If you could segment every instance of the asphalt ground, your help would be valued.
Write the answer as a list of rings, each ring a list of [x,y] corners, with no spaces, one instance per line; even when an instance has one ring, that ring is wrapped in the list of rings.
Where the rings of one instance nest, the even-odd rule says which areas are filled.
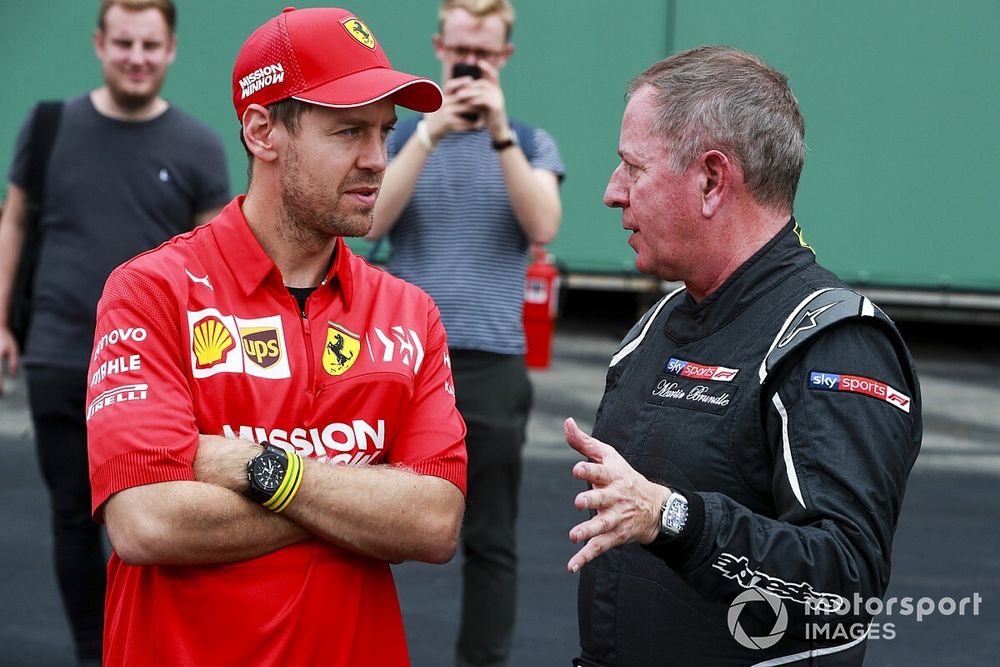
[[[878,638],[870,641],[866,665],[996,665],[1000,654],[1000,420],[1000,331],[944,325],[903,326],[916,358],[924,395],[925,436],[922,451],[912,474],[895,540],[893,578],[886,598],[928,599],[936,610],[920,619],[894,611],[876,618]],[[607,362],[630,323],[632,302],[595,298],[568,304],[572,310],[601,314],[601,319],[573,317],[559,321],[550,369],[532,372],[536,405],[529,427],[529,441],[525,449],[519,532],[520,571],[518,613],[511,666],[567,666],[576,649],[576,578],[565,571],[565,563],[575,550],[566,533],[581,518],[571,504],[581,486],[569,473],[576,456],[562,440],[561,423],[569,415],[589,430],[602,391]],[[73,664],[71,645],[53,577],[47,497],[37,468],[22,379],[7,384],[8,393],[0,401],[0,448],[7,471],[0,486],[0,665],[8,667],[55,667]],[[460,579],[460,557],[443,567],[411,563],[394,568],[415,667],[450,666],[457,626]],[[959,614],[961,600],[970,600]]]

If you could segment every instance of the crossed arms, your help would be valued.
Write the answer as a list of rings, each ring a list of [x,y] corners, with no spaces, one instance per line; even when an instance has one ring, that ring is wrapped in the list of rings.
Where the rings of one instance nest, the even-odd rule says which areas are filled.
[[[261,450],[258,445],[240,440],[201,435],[194,464],[195,481],[174,481],[130,487],[115,494],[105,503],[104,514],[110,541],[121,559],[130,564],[206,564],[232,562],[261,556],[308,538],[318,538],[357,553],[389,561],[420,560],[435,563],[447,562],[454,554],[464,508],[464,496],[458,488],[446,480],[387,465],[367,466],[339,466],[305,459],[302,485],[294,500],[282,514],[273,513],[240,495],[247,488],[246,463]]]

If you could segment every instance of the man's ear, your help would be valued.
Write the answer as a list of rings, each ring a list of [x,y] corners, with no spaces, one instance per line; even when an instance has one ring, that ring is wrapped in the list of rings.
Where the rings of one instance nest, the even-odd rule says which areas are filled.
[[[501,51],[501,56],[496,65],[497,70],[503,69],[515,51],[515,47],[513,43],[507,42]]]
[[[432,37],[432,41],[435,53],[435,57],[438,61],[443,62],[444,60],[444,51],[445,51],[442,37],[440,33],[435,33]]]
[[[243,112],[242,125],[243,138],[249,152],[258,159],[265,162],[271,162],[277,159],[281,141],[279,128],[266,107],[258,104],[252,104]]]
[[[177,38],[176,33],[171,32],[168,37],[166,61],[168,66],[173,64],[176,58]]]
[[[711,218],[718,212],[727,198],[731,196],[736,175],[736,166],[727,155],[717,150],[710,150],[700,156],[699,161],[700,173],[699,184],[702,201],[702,212],[704,217]]]
[[[93,42],[95,53],[99,60],[102,60],[104,56],[105,46],[105,37],[103,31],[99,28],[94,30],[93,38]]]

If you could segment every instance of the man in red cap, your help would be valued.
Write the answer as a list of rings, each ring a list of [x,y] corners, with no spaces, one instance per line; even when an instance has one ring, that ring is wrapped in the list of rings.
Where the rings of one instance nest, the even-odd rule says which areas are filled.
[[[442,94],[433,81],[394,71],[368,25],[347,10],[320,8],[285,11],[253,32],[238,55],[233,76],[233,99],[250,163],[251,185],[208,225],[118,267],[109,279],[99,306],[87,407],[94,514],[106,522],[111,545],[104,665],[408,665],[407,648],[389,563],[410,559],[441,563],[453,557],[463,510],[466,474],[465,427],[455,407],[448,349],[437,309],[426,294],[354,257],[341,238],[366,234],[386,164],[386,139],[396,120],[395,103],[426,113],[440,107]]]

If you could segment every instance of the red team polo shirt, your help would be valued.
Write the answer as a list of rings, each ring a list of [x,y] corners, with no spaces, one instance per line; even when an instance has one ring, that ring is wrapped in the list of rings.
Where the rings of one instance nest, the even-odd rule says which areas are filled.
[[[369,265],[338,240],[334,262],[325,282],[308,298],[305,318],[248,226],[238,197],[212,222],[133,259],[112,272],[99,305],[87,405],[91,480],[95,517],[109,496],[131,486],[191,479],[199,432],[263,441],[333,464],[361,465],[394,464],[451,481],[464,492],[466,479],[465,426],[456,408],[445,334],[436,307],[423,291]],[[389,564],[314,539],[248,561],[212,566],[128,566],[112,553],[106,606],[105,667],[167,665],[397,666],[409,664],[402,622]]]

